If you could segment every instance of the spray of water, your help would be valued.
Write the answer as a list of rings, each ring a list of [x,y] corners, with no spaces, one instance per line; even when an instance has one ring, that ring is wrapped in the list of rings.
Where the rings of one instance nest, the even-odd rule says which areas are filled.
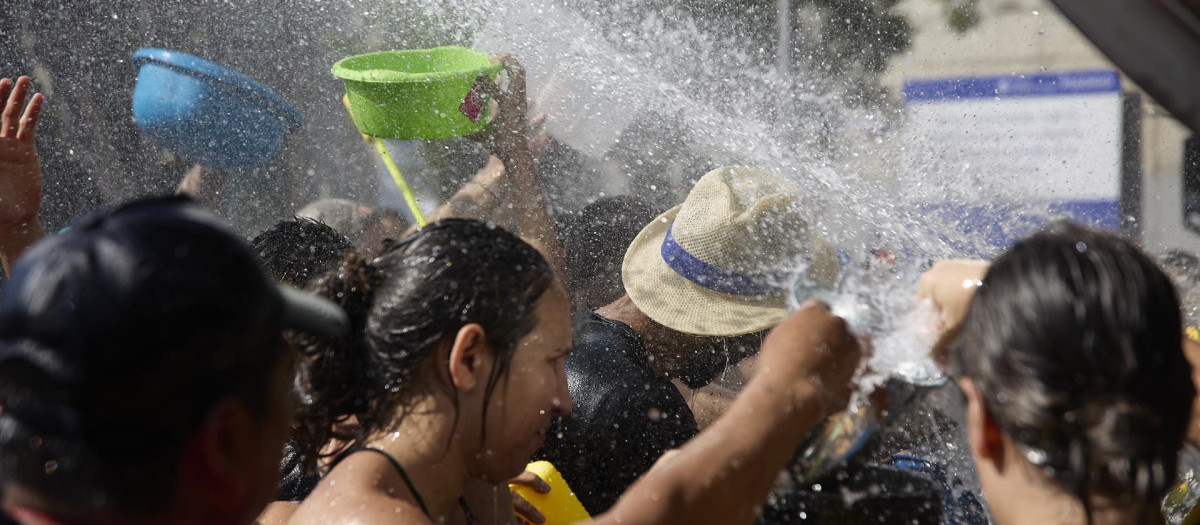
[[[677,203],[708,166],[744,164],[771,171],[793,182],[803,195],[802,206],[812,229],[837,247],[843,270],[840,282],[822,296],[873,341],[873,354],[860,381],[866,392],[894,373],[929,373],[929,309],[914,303],[914,282],[930,261],[951,256],[994,254],[997,248],[965,230],[953,209],[964,206],[991,207],[992,185],[975,167],[938,153],[907,131],[902,102],[886,98],[866,104],[856,97],[863,80],[836,72],[816,50],[826,44],[819,33],[796,34],[792,73],[779,74],[773,50],[745,40],[742,28],[729,28],[693,17],[685,9],[647,0],[624,2],[525,0],[314,0],[281,6],[232,8],[213,24],[200,47],[179,42],[172,24],[205,17],[172,15],[184,2],[114,4],[113,13],[96,11],[98,35],[123,34],[115,25],[142,36],[138,44],[180,48],[252,73],[305,108],[310,127],[283,155],[309,168],[294,179],[370,203],[375,191],[348,182],[364,178],[345,174],[369,172],[370,154],[363,150],[340,105],[340,84],[327,73],[336,58],[374,50],[460,44],[490,52],[509,51],[526,65],[536,109],[549,115],[548,130],[557,140],[581,152],[572,174],[544,158],[544,167],[563,178],[546,182],[560,193],[553,202],[569,209],[606,194],[635,193],[665,208]],[[40,17],[22,17],[30,48],[77,49],[79,43],[53,40],[54,31],[39,30]],[[1047,210],[1011,205],[1008,213],[1037,223],[1050,217]],[[76,143],[87,144],[106,136],[91,125],[79,125]],[[291,58],[242,52],[246,49],[277,49],[277,42],[286,42]],[[792,286],[797,302],[813,295],[814,286],[799,278]],[[163,170],[139,156],[125,171],[144,165],[146,173]],[[113,190],[124,196],[143,192],[132,181]],[[49,52],[40,52],[46,65],[66,71]],[[63,85],[59,96],[91,87]],[[113,56],[125,58],[130,50],[114,44]],[[247,199],[255,200],[270,190],[248,190]],[[127,85],[132,72],[115,69]],[[87,149],[104,152],[104,144]]]
[[[820,289],[803,278],[805,261],[799,261],[792,305],[811,297],[821,298],[871,342],[872,355],[858,379],[859,393],[854,406],[867,405],[866,396],[894,376],[926,381],[939,373],[927,354],[935,339],[933,305],[915,302],[915,280],[933,259],[992,255],[999,249],[964,225],[957,212],[963,208],[989,210],[1002,205],[1008,215],[1024,219],[1015,229],[1052,219],[1047,210],[1019,204],[994,204],[992,185],[979,176],[979,168],[936,153],[919,138],[907,134],[902,104],[896,101],[873,105],[849,103],[839,78],[822,77],[820,63],[805,64],[803,76],[782,76],[769,65],[755,64],[752,56],[729,51],[737,48],[684,17],[669,18],[656,11],[631,22],[629,13],[592,13],[589,17],[551,2],[533,3],[492,0],[474,42],[479,49],[510,51],[524,60],[530,71],[530,88],[541,108],[551,114],[550,133],[586,153],[595,163],[616,162],[620,168],[609,173],[602,186],[645,195],[659,189],[642,186],[635,167],[620,162],[634,154],[636,165],[654,160],[655,166],[687,170],[700,158],[712,165],[742,163],[771,171],[792,181],[800,189],[812,229],[836,245],[844,272],[834,289]],[[976,485],[961,434],[932,432],[910,450],[947,467],[955,495]],[[952,396],[941,390],[912,412],[907,425],[939,429],[957,411]],[[701,173],[684,173],[677,188],[686,191],[688,179]],[[1012,237],[1020,232],[999,223],[1000,234]],[[638,130],[639,115],[650,115],[652,124]]]

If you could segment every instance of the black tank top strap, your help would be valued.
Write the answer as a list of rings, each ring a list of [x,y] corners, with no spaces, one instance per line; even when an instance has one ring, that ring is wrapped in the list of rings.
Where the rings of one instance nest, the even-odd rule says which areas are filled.
[[[355,445],[342,452],[335,460],[335,465],[350,455],[362,451],[368,451],[381,455],[389,462],[399,475],[411,493],[414,499],[424,514],[432,520],[433,518],[420,494],[399,461],[382,449],[363,445]],[[460,497],[457,502],[464,513],[468,525],[479,525],[479,520],[471,511],[465,499]]]
[[[459,505],[465,516],[468,525],[479,525],[479,521],[475,515],[471,511],[466,501],[463,497],[460,497],[458,501]]]
[[[384,457],[393,467],[402,479],[420,508],[424,514],[432,520],[433,519],[422,497],[402,466],[396,459],[386,452],[377,448],[369,446],[363,446],[354,452],[363,451],[367,451],[376,453]]]
[[[350,455],[361,450],[363,445],[355,444],[355,445],[347,447],[336,454],[333,458],[328,467],[329,472],[338,465]]]

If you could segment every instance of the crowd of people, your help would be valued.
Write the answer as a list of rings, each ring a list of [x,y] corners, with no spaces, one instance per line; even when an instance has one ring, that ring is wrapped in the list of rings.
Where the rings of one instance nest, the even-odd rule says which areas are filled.
[[[887,511],[868,502],[834,512],[812,502],[821,485],[780,487],[780,477],[812,429],[846,407],[869,345],[819,301],[809,300],[789,313],[788,296],[800,260],[803,280],[831,287],[841,270],[832,246],[810,222],[799,188],[765,171],[741,166],[720,167],[702,175],[680,205],[663,212],[632,196],[602,198],[566,220],[553,217],[540,185],[520,66],[504,57],[510,87],[494,91],[497,113],[482,137],[493,159],[419,229],[397,214],[335,200],[319,201],[246,241],[212,212],[213,189],[225,175],[199,166],[186,176],[176,196],[144,197],[77,221],[60,233],[46,236],[37,218],[42,189],[34,134],[44,100],[27,78],[0,80],[0,261],[7,277],[0,300],[0,506],[9,518],[25,525],[134,523],[293,524],[356,523],[543,524],[543,511],[510,489],[510,484],[543,493],[553,489],[524,467],[537,458],[552,462],[593,520],[599,524],[876,523],[988,523],[981,505],[942,495],[945,478],[875,477],[875,493],[928,484],[934,492]],[[929,352],[961,394],[965,415],[946,424],[964,432],[987,510],[995,523],[1161,523],[1161,500],[1175,482],[1179,449],[1200,435],[1193,368],[1199,346],[1187,340],[1180,299],[1200,290],[1199,268],[1156,261],[1128,239],[1063,222],[1021,240],[993,261],[937,261],[916,283],[917,297],[937,308],[940,339]]]

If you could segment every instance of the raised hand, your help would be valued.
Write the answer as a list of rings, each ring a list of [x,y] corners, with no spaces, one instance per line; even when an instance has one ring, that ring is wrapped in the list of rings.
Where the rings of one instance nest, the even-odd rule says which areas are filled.
[[[35,129],[45,98],[40,94],[35,94],[26,105],[25,101],[31,86],[29,77],[20,77],[15,83],[10,79],[0,79],[0,100],[7,100],[0,121],[0,225],[7,226],[24,224],[35,218],[40,208],[42,192],[42,173],[34,141]]]
[[[489,77],[481,76],[478,81],[483,91],[492,97],[496,104],[491,121],[483,131],[471,137],[484,143],[504,165],[506,176],[511,182],[514,194],[521,196],[512,203],[512,211],[516,219],[516,228],[519,235],[543,254],[564,286],[569,282],[564,253],[556,237],[540,182],[532,145],[536,149],[540,140],[535,135],[529,121],[524,68],[508,54],[493,55],[492,60],[503,64],[508,78],[507,86],[502,91]],[[537,119],[538,128],[544,119]]]
[[[862,361],[862,349],[842,318],[833,315],[825,304],[808,300],[769,333],[764,340],[759,356],[756,375],[772,376],[782,384],[789,384],[800,387],[801,396],[815,394],[825,415],[844,409],[852,392],[852,378]]]
[[[948,260],[936,261],[932,267],[921,275],[918,282],[918,300],[930,300],[938,311],[939,331],[944,331],[954,327],[962,320],[975,290],[982,284],[982,280],[990,265],[987,261],[977,260]]]
[[[780,471],[793,456],[808,432],[827,414],[843,409],[851,393],[851,378],[861,362],[862,350],[843,319],[833,315],[825,304],[809,301],[774,328],[763,342],[754,376],[722,417],[684,445],[671,458],[649,472],[626,491],[612,509],[594,519],[592,525],[690,525],[696,523],[716,523],[738,525],[753,523]]]
[[[526,99],[525,71],[522,65],[506,53],[491,56],[492,61],[503,63],[508,79],[506,89],[501,89],[488,76],[481,76],[478,81],[483,91],[495,101],[487,128],[472,137],[488,146],[491,152],[507,164],[517,155],[530,153],[530,141],[533,135],[528,116],[528,103]]]
[[[12,262],[31,244],[42,236],[43,232],[38,216],[42,195],[42,171],[34,142],[35,130],[44,102],[43,94],[35,94],[25,103],[31,88],[30,78],[22,76],[14,82],[9,78],[0,79],[0,101],[6,101],[0,120],[0,260],[6,272],[10,269]]]

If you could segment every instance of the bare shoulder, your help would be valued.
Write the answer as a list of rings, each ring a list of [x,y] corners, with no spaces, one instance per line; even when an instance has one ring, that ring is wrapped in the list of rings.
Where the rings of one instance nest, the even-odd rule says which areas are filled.
[[[287,525],[434,525],[415,504],[378,493],[365,493],[354,491],[331,490],[321,494],[315,492],[299,507]]]
[[[255,521],[253,525],[282,525],[287,524],[299,506],[297,503],[281,501],[276,501],[268,504]]]
[[[388,494],[379,487],[379,474],[367,463],[351,457],[329,473],[299,507],[288,522],[288,525],[434,525],[414,502]]]

